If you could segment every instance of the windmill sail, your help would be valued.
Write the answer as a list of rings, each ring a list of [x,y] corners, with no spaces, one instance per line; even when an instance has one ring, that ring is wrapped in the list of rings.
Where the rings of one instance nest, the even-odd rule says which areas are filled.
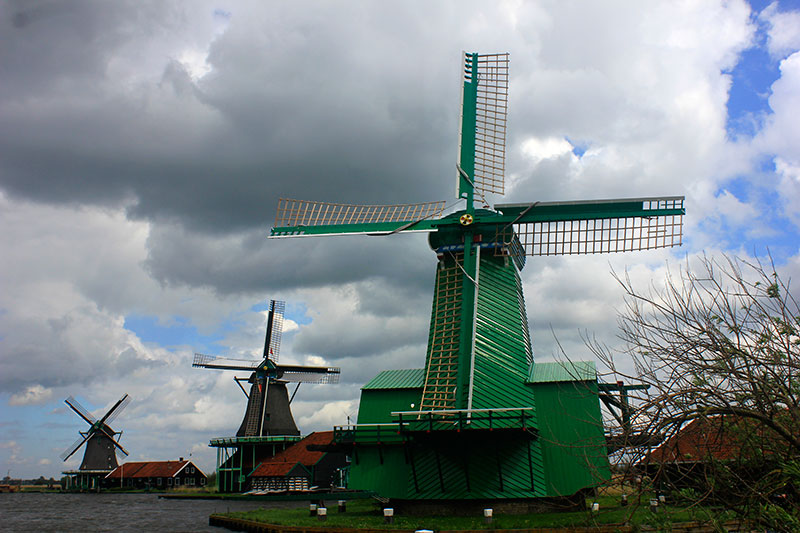
[[[298,383],[333,384],[338,383],[341,370],[335,367],[298,367],[294,368],[288,367],[281,367],[279,373],[279,380]]]
[[[286,199],[280,198],[278,204],[275,224],[269,237],[296,237],[317,235],[382,233],[387,234],[399,231],[431,231],[432,227],[421,223],[440,216],[446,203],[441,201],[413,204],[367,205],[344,204]]]
[[[195,352],[192,367],[196,367],[225,370],[232,370],[253,371],[259,368],[262,363],[258,361],[241,359],[229,358],[221,357],[198,353]]]
[[[101,422],[103,422],[107,425],[114,421],[130,402],[132,398],[126,393],[111,409]]]
[[[684,197],[673,197],[619,199],[572,202],[542,202],[527,204],[495,205],[496,209],[509,217],[513,217],[512,223],[499,227],[500,240],[508,245],[517,237],[526,255],[535,256],[609,253],[645,250],[678,246],[682,244]]]
[[[504,194],[505,156],[509,77],[509,53],[495,54],[474,54],[464,53],[464,89],[462,93],[460,140],[459,167],[466,175],[459,174],[458,197],[466,197],[470,185],[478,194],[489,193]]]
[[[92,425],[96,420],[94,416],[90,413],[72,396],[70,396],[64,401],[69,407],[86,421]]]
[[[62,461],[66,461],[70,457],[89,439],[90,435],[87,433],[86,435],[82,435],[71,445],[63,452],[59,456]]]
[[[271,300],[270,307],[269,319],[265,340],[265,346],[263,356],[277,362],[279,358],[280,346],[282,335],[285,307],[285,302],[281,301]]]

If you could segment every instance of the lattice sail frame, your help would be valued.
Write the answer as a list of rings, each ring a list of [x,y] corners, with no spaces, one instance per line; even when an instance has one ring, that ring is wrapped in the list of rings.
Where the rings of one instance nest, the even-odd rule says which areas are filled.
[[[285,302],[280,300],[272,300],[271,305],[273,313],[273,320],[271,334],[267,352],[269,359],[277,363],[279,359],[280,347],[284,320],[285,306]]]
[[[682,245],[683,215],[668,215],[600,218],[584,220],[562,220],[535,222],[506,226],[502,232],[503,243],[513,244],[515,233],[527,256],[594,254],[648,250]],[[675,209],[683,209],[684,197],[663,198],[641,199],[644,210]],[[537,205],[569,205],[571,202],[548,202]],[[502,250],[498,249],[496,254],[503,254]]]
[[[284,372],[278,379],[284,381],[296,383],[325,384],[338,384],[341,371],[339,367],[329,367],[327,373],[288,371]]]
[[[131,397],[127,393],[112,410],[112,411],[105,420],[105,424],[109,425],[116,420],[116,419],[122,411],[131,401]]]
[[[445,201],[439,201],[411,204],[373,205],[343,204],[323,202],[298,200],[279,198],[276,216],[275,227],[336,225],[412,221],[440,217],[445,207]]]
[[[249,371],[257,370],[261,364],[262,360],[245,359],[241,359],[216,356],[199,353],[195,353],[194,356],[192,367],[207,367],[212,365],[216,368],[221,369],[225,369]]]
[[[504,194],[505,156],[508,103],[509,73],[509,53],[478,55],[477,74],[476,126],[474,170],[473,182],[476,192]],[[470,54],[467,54],[467,69],[471,68],[473,80],[475,67],[471,65]]]
[[[82,416],[86,420],[93,424],[97,419],[76,400],[71,394],[65,401],[65,403]]]

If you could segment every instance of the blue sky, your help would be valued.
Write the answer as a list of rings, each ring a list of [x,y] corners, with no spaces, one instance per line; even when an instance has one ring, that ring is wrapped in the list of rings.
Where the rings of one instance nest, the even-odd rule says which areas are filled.
[[[532,258],[522,273],[536,357],[545,361],[555,353],[554,332],[569,354],[585,355],[580,330],[613,342],[621,296],[609,271],[627,269],[642,287],[663,282],[669,267],[694,254],[772,255],[783,273],[800,276],[800,213],[800,142],[795,125],[800,106],[800,5],[790,2],[585,3],[580,9],[555,0],[519,3],[443,2],[434,4],[319,3],[314,10],[281,2],[173,2],[157,7],[86,1],[54,9],[2,4],[0,14],[0,69],[8,73],[0,92],[0,243],[4,258],[0,272],[0,469],[22,476],[57,476],[65,466],[57,457],[84,426],[62,403],[71,394],[98,415],[127,391],[134,399],[116,423],[132,459],[171,459],[192,454],[205,469],[214,465],[208,439],[235,431],[243,410],[242,394],[227,373],[191,369],[192,353],[258,357],[263,345],[267,299],[287,301],[281,360],[341,366],[342,384],[334,387],[302,387],[292,408],[303,432],[331,428],[356,412],[359,387],[382,369],[423,366],[435,260],[421,235],[267,241],[278,197],[367,204],[452,200],[457,137],[459,56],[462,49],[511,52],[511,74],[506,197],[490,197],[491,203],[685,194],[687,209],[684,245],[678,249],[612,256]]]

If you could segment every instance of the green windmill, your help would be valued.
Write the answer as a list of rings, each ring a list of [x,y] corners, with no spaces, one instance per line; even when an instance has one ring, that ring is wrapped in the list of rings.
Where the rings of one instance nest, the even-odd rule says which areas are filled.
[[[280,199],[271,238],[355,234],[382,235],[413,231],[429,233],[429,243],[438,258],[425,368],[383,371],[363,387],[357,425],[335,428],[335,441],[353,448],[349,487],[372,491],[390,500],[506,500],[576,496],[610,477],[599,398],[611,386],[598,384],[594,362],[534,364],[520,275],[526,256],[609,253],[669,247],[681,245],[684,197],[671,197],[506,204],[488,208],[485,193],[504,194],[505,139],[508,84],[508,54],[464,54],[464,63],[457,196],[465,201],[464,209],[443,217],[445,202],[398,205],[353,205]],[[479,195],[483,208],[474,207]]]

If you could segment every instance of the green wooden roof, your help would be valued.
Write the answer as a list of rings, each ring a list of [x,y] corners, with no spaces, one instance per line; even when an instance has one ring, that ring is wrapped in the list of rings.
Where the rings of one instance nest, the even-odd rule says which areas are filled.
[[[422,388],[424,380],[424,369],[401,369],[397,370],[386,370],[381,372],[361,388],[362,390],[379,389],[409,389]]]
[[[552,362],[536,363],[533,365],[529,376],[528,383],[544,383],[559,382],[582,381],[593,381],[597,379],[595,361],[582,361],[570,362],[566,361],[564,362]]]

